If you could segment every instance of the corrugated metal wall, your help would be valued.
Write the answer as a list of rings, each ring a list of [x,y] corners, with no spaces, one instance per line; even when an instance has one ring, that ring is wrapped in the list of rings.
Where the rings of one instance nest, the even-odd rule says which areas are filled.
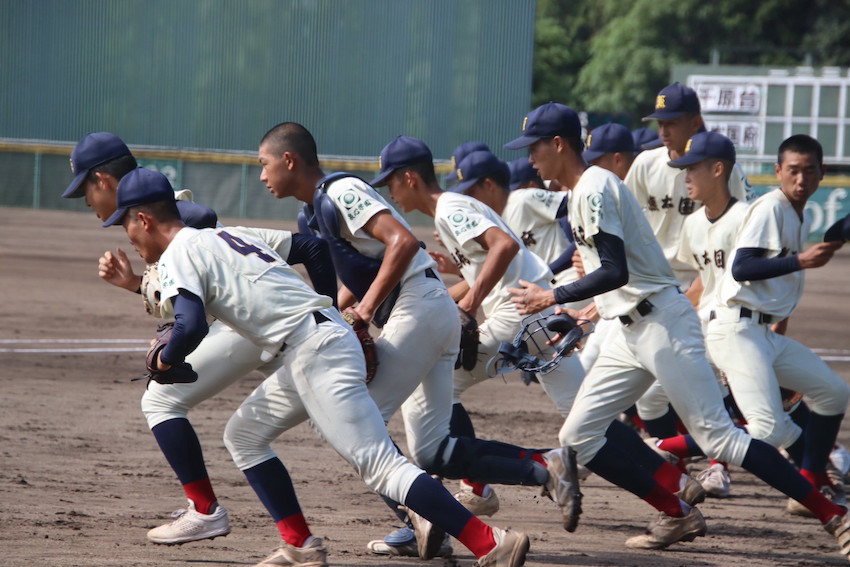
[[[136,0],[25,0],[0,2],[0,138],[75,141],[88,131],[111,130],[130,143],[155,146],[254,150],[264,131],[281,120],[302,122],[315,134],[321,154],[376,156],[385,143],[401,133],[428,141],[436,157],[447,158],[458,142],[479,138],[496,149],[516,135],[530,102],[535,0]]]

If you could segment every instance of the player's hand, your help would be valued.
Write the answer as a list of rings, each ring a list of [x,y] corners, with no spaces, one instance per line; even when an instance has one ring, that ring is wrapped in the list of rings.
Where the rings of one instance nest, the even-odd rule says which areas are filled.
[[[572,256],[572,265],[576,270],[576,272],[579,278],[583,277],[587,274],[584,269],[583,262],[578,250],[575,250]]]
[[[802,269],[808,269],[820,267],[824,265],[831,259],[835,252],[843,245],[843,241],[835,241],[831,242],[824,242],[815,244],[806,250],[798,254],[798,260]]]
[[[111,284],[134,292],[139,289],[141,282],[141,276],[135,274],[128,258],[126,254],[119,247],[114,255],[111,251],[106,251],[99,260],[99,277],[105,281]]]
[[[546,290],[535,284],[523,280],[519,280],[520,288],[509,288],[508,291],[513,296],[511,300],[521,314],[525,315],[539,312],[546,308],[556,304],[554,297],[554,291],[550,289]]]
[[[448,256],[440,252],[430,251],[428,253],[437,264],[438,271],[443,274],[451,274],[457,276],[461,276],[460,270],[455,262]]]

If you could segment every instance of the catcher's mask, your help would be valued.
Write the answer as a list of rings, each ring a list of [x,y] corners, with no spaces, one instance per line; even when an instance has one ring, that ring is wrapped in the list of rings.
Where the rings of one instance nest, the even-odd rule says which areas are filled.
[[[487,364],[487,375],[492,377],[516,370],[533,373],[547,374],[556,368],[564,356],[569,356],[580,341],[593,332],[595,326],[590,320],[582,319],[576,320],[564,313],[544,316],[532,315],[522,320],[522,328],[511,343],[501,342],[496,356],[492,357]],[[559,337],[557,343],[553,340]]]

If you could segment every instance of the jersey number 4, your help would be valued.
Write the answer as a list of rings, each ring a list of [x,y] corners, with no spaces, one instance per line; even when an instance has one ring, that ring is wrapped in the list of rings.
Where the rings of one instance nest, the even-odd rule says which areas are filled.
[[[261,259],[268,263],[274,262],[275,258],[267,254],[257,246],[248,243],[238,237],[223,231],[217,233],[219,237],[226,241],[230,247],[240,254],[244,256],[255,254]]]

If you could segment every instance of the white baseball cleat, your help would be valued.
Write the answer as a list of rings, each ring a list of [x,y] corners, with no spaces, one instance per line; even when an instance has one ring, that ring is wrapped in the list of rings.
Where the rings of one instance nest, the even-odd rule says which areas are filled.
[[[697,474],[696,479],[702,487],[708,496],[716,498],[725,498],[729,496],[731,491],[731,477],[727,469],[721,463],[714,463],[709,467]]]
[[[476,495],[473,491],[473,487],[462,481],[460,483],[460,491],[454,494],[453,497],[475,516],[491,516],[498,512],[500,508],[500,501],[495,491],[489,484],[485,489],[485,497]]]
[[[625,543],[626,547],[636,549],[663,549],[676,542],[689,542],[700,536],[704,536],[707,531],[706,523],[701,513],[696,507],[692,507],[688,515],[680,518],[670,516],[662,512],[657,520],[648,527],[645,534],[629,538]]]
[[[327,551],[323,544],[323,539],[311,536],[305,543],[303,547],[298,548],[284,542],[262,561],[254,566],[257,567],[277,567],[281,566],[302,567],[327,567]]]
[[[842,516],[835,516],[828,521],[824,526],[827,532],[834,536],[837,541],[842,554],[850,560],[850,514],[846,514]]]
[[[195,504],[190,499],[188,509],[179,509],[172,514],[174,520],[168,523],[150,530],[146,535],[152,543],[170,545],[183,544],[188,542],[214,538],[227,535],[231,532],[227,511],[221,506],[217,504],[212,514],[202,514],[196,511]]]
[[[478,559],[473,567],[519,567],[524,565],[527,553],[530,547],[530,543],[527,535],[521,532],[512,531],[510,528],[504,530],[494,527],[492,530],[496,545],[488,554]]]

